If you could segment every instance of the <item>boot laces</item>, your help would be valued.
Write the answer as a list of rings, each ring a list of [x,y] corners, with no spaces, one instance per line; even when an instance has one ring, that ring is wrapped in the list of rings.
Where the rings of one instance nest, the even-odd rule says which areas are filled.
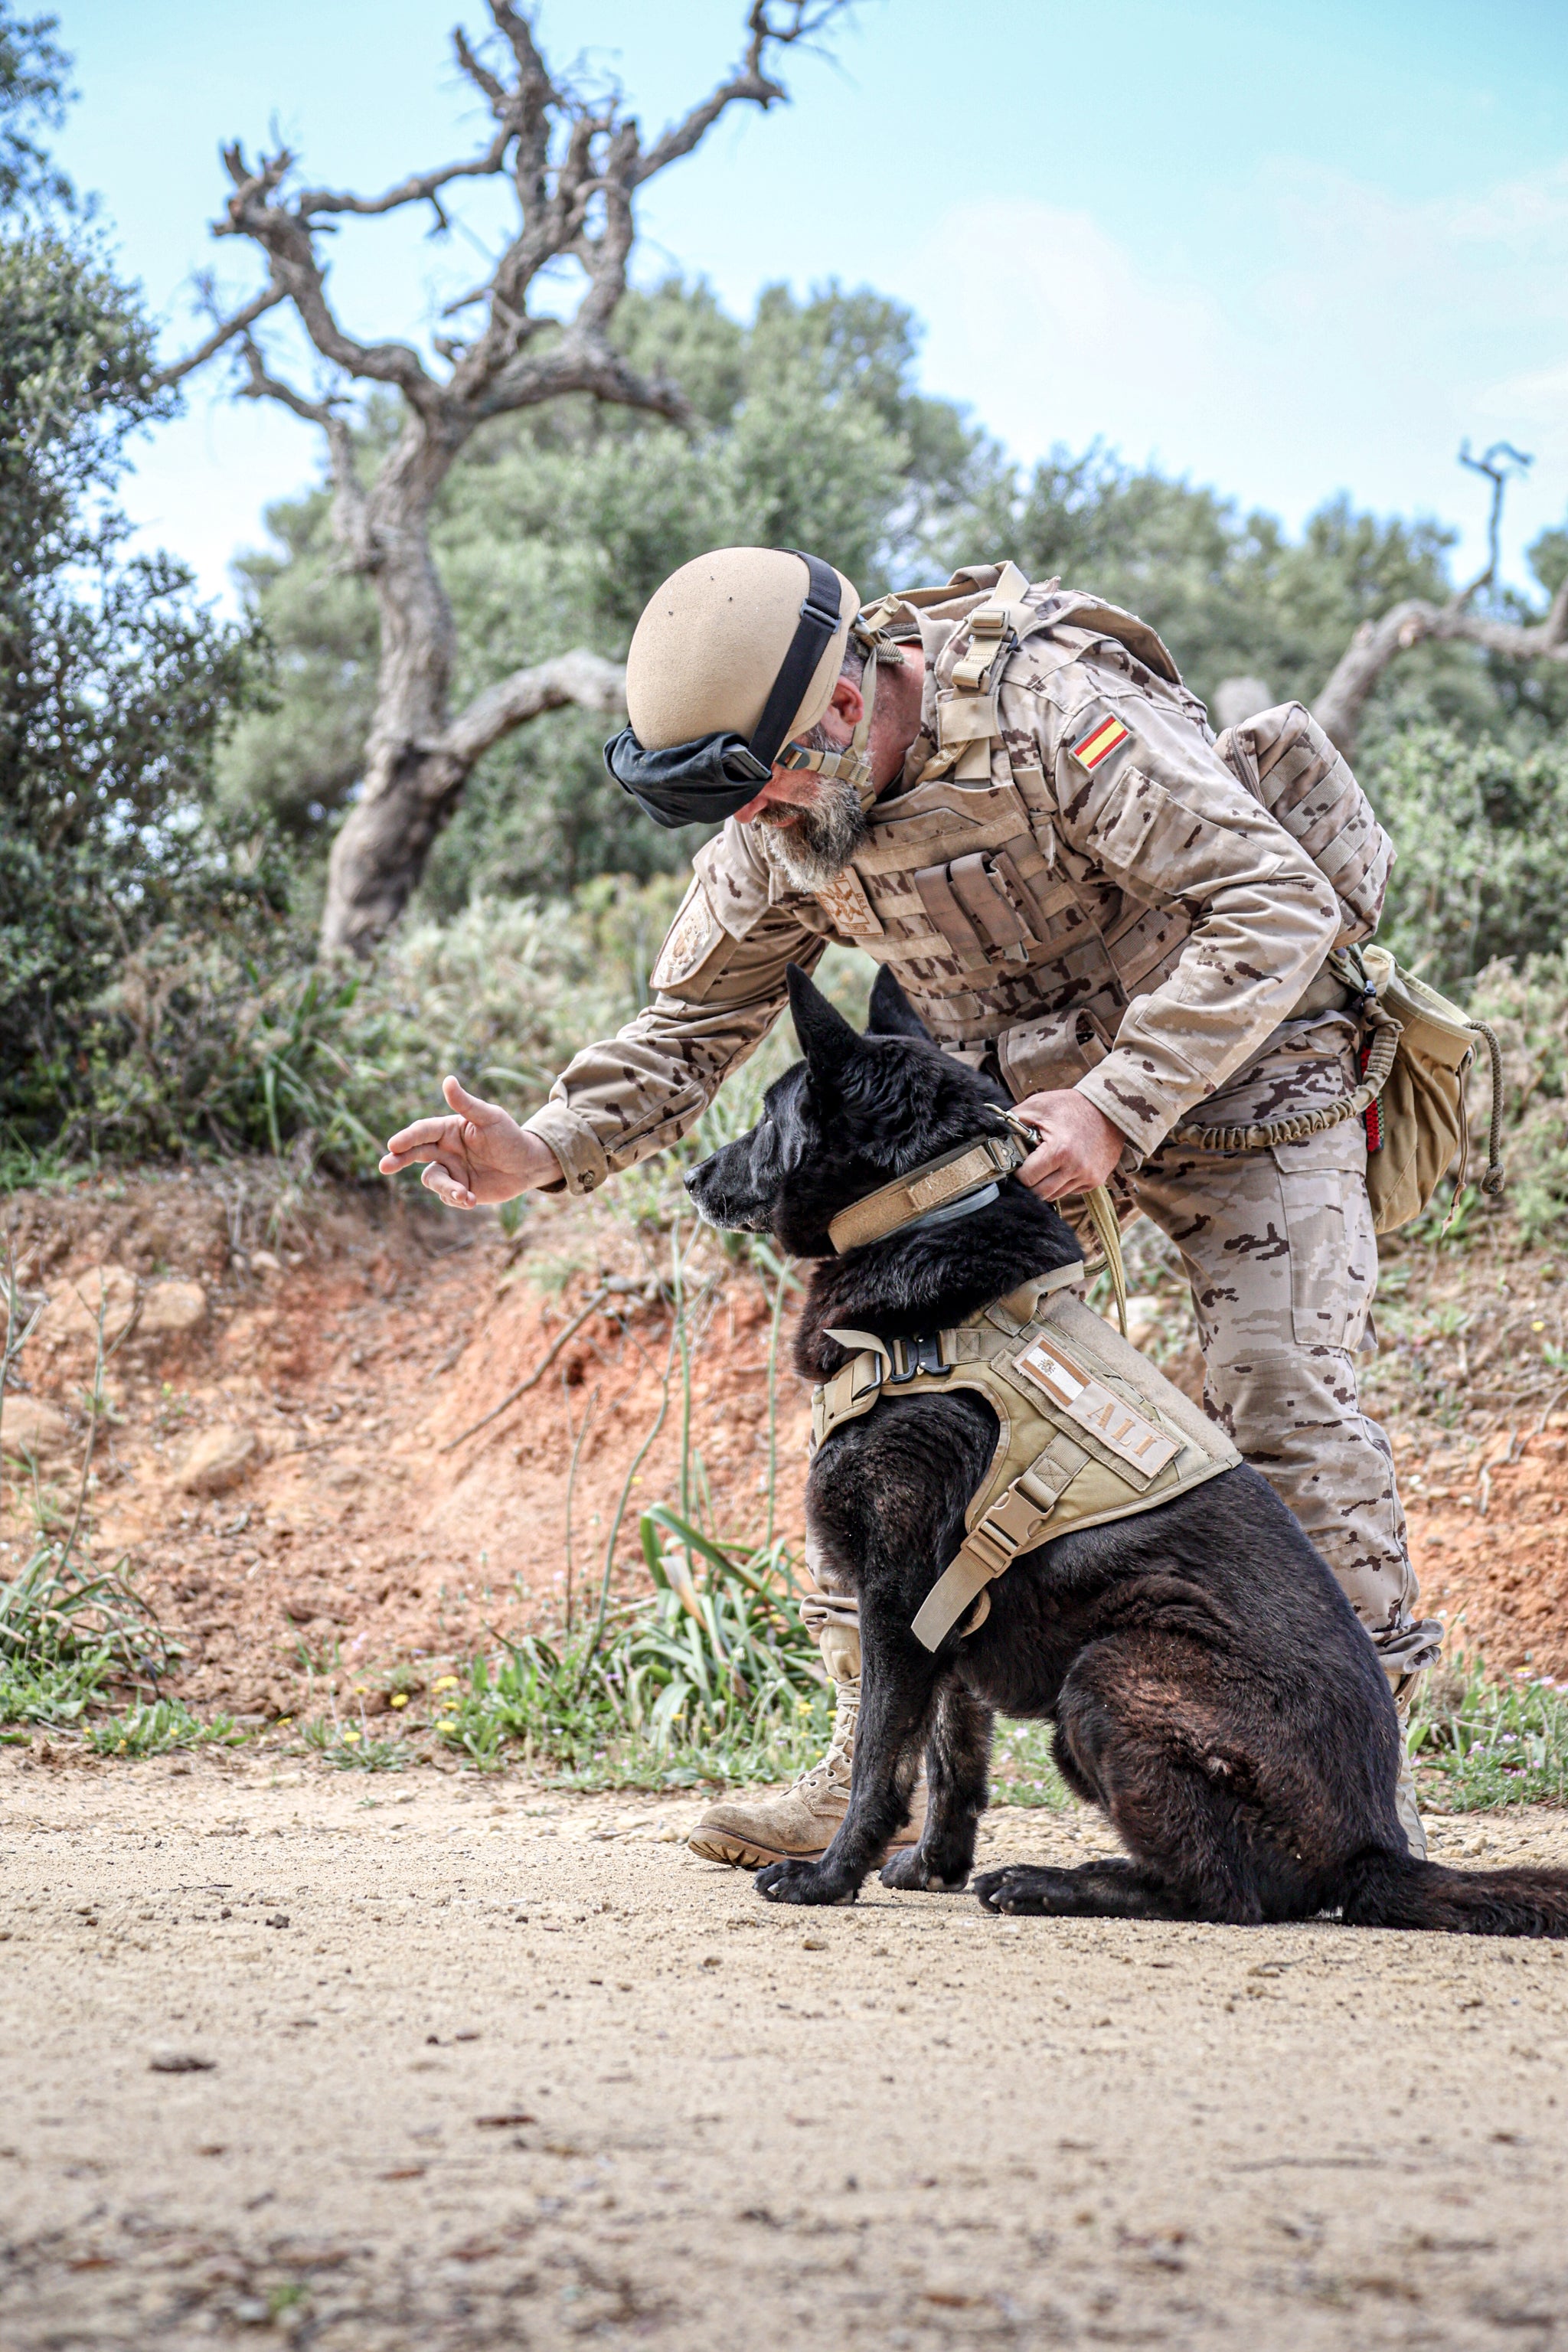
[[[859,1685],[837,1685],[835,1725],[830,1744],[822,1759],[799,1775],[793,1789],[801,1791],[847,1788],[852,1773],[853,1748],[859,1706]]]

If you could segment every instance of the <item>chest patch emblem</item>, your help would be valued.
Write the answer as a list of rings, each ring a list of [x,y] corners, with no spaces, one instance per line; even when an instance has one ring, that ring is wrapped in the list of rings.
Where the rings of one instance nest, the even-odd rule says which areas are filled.
[[[692,975],[718,940],[721,929],[700,882],[694,884],[664,942],[650,978],[655,989],[673,988]]]
[[[1098,1381],[1087,1376],[1045,1339],[1037,1338],[1016,1360],[1016,1368],[1041,1388],[1075,1422],[1144,1476],[1152,1478],[1178,1454],[1179,1445]]]
[[[1071,754],[1084,768],[1092,772],[1101,767],[1131,740],[1130,730],[1110,713],[1101,713],[1069,748]]]
[[[873,910],[858,873],[852,866],[845,867],[830,883],[818,886],[814,894],[837,931],[855,937],[880,936],[883,927]]]

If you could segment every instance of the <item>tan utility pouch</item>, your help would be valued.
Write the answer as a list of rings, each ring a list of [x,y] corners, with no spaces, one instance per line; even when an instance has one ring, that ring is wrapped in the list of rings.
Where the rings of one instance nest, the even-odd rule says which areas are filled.
[[[1367,1183],[1377,1234],[1395,1231],[1422,1213],[1457,1155],[1467,1160],[1468,1134],[1464,1083],[1479,1033],[1459,1008],[1416,977],[1400,971],[1389,950],[1370,944],[1360,949],[1361,958],[1382,1008],[1401,1024],[1397,1053],[1377,1103],[1382,1144],[1368,1154]]]
[[[1016,1024],[997,1039],[997,1054],[1002,1075],[1016,1103],[1037,1092],[1070,1088],[1107,1056],[1110,1044],[1102,1024],[1087,1008],[1079,1007]]]
[[[944,865],[920,868],[912,875],[913,886],[927,917],[964,968],[989,970],[995,961],[1022,966],[1048,934],[1040,902],[1050,877],[1045,859],[1029,835],[1020,835],[992,851],[972,853]]]
[[[1331,958],[1337,976],[1342,974],[1352,996],[1371,991],[1376,1008],[1363,1014],[1367,1035],[1361,1085],[1337,1101],[1269,1121],[1197,1129],[1192,1139],[1205,1150],[1247,1151],[1297,1143],[1354,1118],[1367,1120],[1367,1185],[1376,1234],[1392,1233],[1422,1213],[1457,1154],[1461,1159],[1456,1202],[1466,1180],[1469,1147],[1464,1082],[1479,1037],[1488,1045],[1491,1075],[1491,1109],[1484,1192],[1496,1197],[1504,1188],[1500,1152],[1502,1083],[1500,1049],[1495,1034],[1420,980],[1399,971],[1389,950],[1367,944]]]

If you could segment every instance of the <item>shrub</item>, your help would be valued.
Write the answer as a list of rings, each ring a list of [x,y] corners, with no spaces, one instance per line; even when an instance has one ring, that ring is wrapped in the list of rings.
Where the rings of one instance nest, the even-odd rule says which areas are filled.
[[[1534,1244],[1561,1230],[1568,1211],[1568,950],[1529,957],[1519,970],[1509,961],[1495,961],[1479,973],[1468,1001],[1470,1012],[1494,1027],[1503,1050],[1505,1088],[1507,1201],[1521,1239]],[[1489,1079],[1484,1055],[1470,1080],[1469,1108],[1473,1137],[1483,1137],[1489,1107]]]
[[[1417,725],[1385,738],[1362,767],[1363,781],[1398,850],[1380,936],[1405,962],[1442,989],[1458,989],[1500,957],[1551,955],[1563,945],[1563,906],[1568,898],[1568,745],[1462,736],[1445,726]]]
[[[133,293],[119,284],[82,233],[29,226],[0,236],[0,665],[6,688],[0,718],[0,1121],[30,1142],[48,1142],[90,1097],[100,1024],[92,1007],[130,950],[174,919],[196,934],[253,896],[264,877],[201,823],[214,749],[229,715],[255,685],[252,652],[244,633],[216,623],[191,600],[191,575],[163,557],[124,557],[125,523],[102,503],[122,465],[125,436],[171,404],[142,389],[151,365],[151,336]]]

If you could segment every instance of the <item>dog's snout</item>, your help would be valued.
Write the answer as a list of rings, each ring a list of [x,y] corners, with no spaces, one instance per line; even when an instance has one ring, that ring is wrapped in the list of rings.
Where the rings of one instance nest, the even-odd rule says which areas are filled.
[[[687,1170],[682,1180],[684,1188],[689,1193],[694,1193],[700,1171],[700,1167]]]

